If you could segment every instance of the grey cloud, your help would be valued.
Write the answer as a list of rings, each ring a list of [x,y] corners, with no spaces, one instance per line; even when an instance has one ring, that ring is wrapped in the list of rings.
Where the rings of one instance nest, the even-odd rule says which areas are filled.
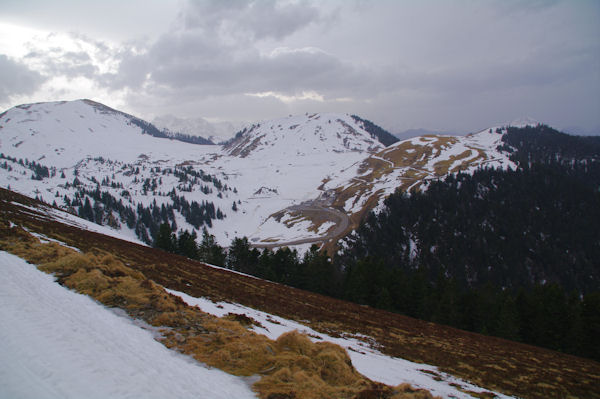
[[[82,76],[89,78],[93,78],[99,70],[92,64],[91,59],[87,53],[83,52],[79,52],[65,51],[59,48],[53,48],[46,52],[40,51],[34,51],[27,54],[24,58],[29,62],[35,63],[40,71],[49,76],[58,76],[62,75],[71,78]]]
[[[595,113],[586,109],[600,103],[597,91],[600,67],[599,42],[588,39],[598,32],[597,25],[586,24],[582,29],[573,21],[580,21],[581,9],[564,2],[511,0],[505,3],[495,2],[437,3],[365,2],[339,13],[331,40],[323,35],[324,11],[307,2],[233,1],[189,2],[171,31],[163,34],[141,51],[124,51],[118,55],[121,61],[118,73],[101,76],[103,84],[114,89],[128,87],[140,106],[160,112],[157,103],[166,109],[200,107],[204,115],[231,119],[251,113],[261,117],[276,116],[285,112],[336,110],[359,113],[375,121],[402,121],[412,127],[420,126],[460,130],[469,123],[483,128],[487,121],[505,121],[528,114],[541,120],[560,111],[568,121]],[[248,97],[246,93],[273,92],[292,97],[305,91],[316,91],[325,98],[323,102],[300,101],[285,104],[274,97]],[[586,106],[576,105],[575,92],[582,94]],[[279,45],[283,48],[270,54],[265,51]],[[588,116],[592,123],[597,124],[597,117]],[[588,80],[588,90],[581,82]]]
[[[12,59],[0,53],[0,102],[7,102],[11,96],[16,95],[33,93],[46,80],[40,73],[30,70],[27,66]]]
[[[312,49],[305,49],[290,51],[281,51],[271,55],[261,54],[257,51],[246,50],[241,54],[232,52],[208,50],[209,56],[197,51],[190,55],[187,47],[181,47],[182,54],[172,52],[181,45],[174,42],[172,47],[155,47],[149,53],[139,57],[133,57],[123,62],[120,74],[129,76],[134,79],[125,83],[131,87],[133,82],[138,84],[138,88],[144,83],[179,90],[183,89],[194,90],[200,95],[220,95],[270,91],[292,94],[308,90],[315,90],[325,93],[348,93],[365,83],[365,73],[329,54]],[[151,73],[151,80],[142,82],[139,78],[144,75],[144,71]]]
[[[188,2],[171,31],[161,35],[143,54],[131,52],[120,54],[120,67],[118,73],[100,77],[103,84],[114,89],[125,87],[137,90],[149,90],[153,87],[175,91],[183,89],[196,92],[198,96],[241,94],[252,92],[274,91],[289,95],[308,90],[317,90],[321,93],[334,95],[347,94],[365,81],[365,74],[352,65],[330,54],[314,49],[300,49],[264,54],[258,50],[257,41],[261,39],[279,40],[323,18],[317,8],[305,1],[284,1],[266,0],[244,1],[239,0],[221,1],[207,1]]]
[[[314,22],[318,21],[321,17],[318,9],[305,1],[296,2],[269,0],[254,0],[250,1],[236,0],[207,0],[189,2],[180,17],[186,29],[200,29],[206,32],[214,32],[225,38],[234,38],[238,40],[244,37],[255,39],[262,39],[266,38],[281,39]]]

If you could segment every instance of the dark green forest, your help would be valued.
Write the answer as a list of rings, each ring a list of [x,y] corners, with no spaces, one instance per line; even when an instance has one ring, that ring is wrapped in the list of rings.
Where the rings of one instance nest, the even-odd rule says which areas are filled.
[[[335,259],[344,275],[341,296],[349,300],[468,330],[502,337],[600,360],[600,162],[600,138],[568,136],[544,125],[534,127],[498,129],[497,134],[504,134],[502,148],[519,167],[515,170],[482,169],[472,175],[460,173],[430,184],[425,192],[395,193],[387,199],[383,211],[378,214],[370,214],[349,240],[349,246]]]
[[[370,121],[362,118],[356,115],[350,115],[357,123],[362,123],[363,127],[371,136],[381,142],[384,146],[388,146],[394,143],[399,141],[399,139],[384,129]]]

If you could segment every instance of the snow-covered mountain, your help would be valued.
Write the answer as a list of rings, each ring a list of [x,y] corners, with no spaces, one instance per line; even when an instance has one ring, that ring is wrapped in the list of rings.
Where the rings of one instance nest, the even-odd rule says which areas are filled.
[[[227,154],[243,158],[247,157],[269,159],[276,157],[300,157],[318,155],[329,153],[346,153],[350,152],[365,153],[371,153],[381,150],[384,146],[349,115],[319,113],[307,115],[291,116],[286,118],[276,119],[257,124],[243,130],[232,140],[225,144],[224,148]]]
[[[386,147],[380,140],[387,142],[386,133],[376,126],[355,116],[323,113],[294,116],[262,122],[245,128],[223,146],[196,145],[170,139],[152,124],[89,100],[18,105],[0,115],[0,185],[28,195],[41,198],[96,222],[109,226],[149,243],[161,223],[168,223],[179,230],[208,228],[222,246],[227,246],[234,237],[247,236],[256,246],[304,245],[338,238],[355,227],[364,213],[377,206],[384,197],[398,188],[405,190],[425,187],[427,181],[460,170],[472,170],[483,165],[512,167],[508,157],[497,149],[504,130],[495,127],[469,136],[425,136],[399,142]]]
[[[234,236],[248,236],[255,242],[288,242],[295,239],[318,239],[323,231],[310,231],[310,222],[285,223],[271,220],[265,225],[269,216],[283,209],[318,197],[323,179],[337,177],[337,170],[346,168],[384,147],[348,115],[324,114],[306,115],[265,122],[248,129],[227,147],[193,145],[144,133],[148,124],[131,116],[87,100],[30,104],[12,108],[0,116],[0,151],[2,155],[2,173],[0,179],[2,185],[79,213],[83,212],[88,219],[128,231],[149,242],[159,223],[167,222],[180,230],[209,228],[222,245],[228,245]],[[241,142],[251,136],[252,149]],[[238,155],[251,152],[255,152],[246,158]],[[142,218],[141,213],[154,215]]]
[[[2,150],[7,155],[43,163],[58,168],[70,167],[87,158],[104,157],[124,162],[134,162],[142,155],[164,157],[183,152],[182,159],[190,157],[198,148],[173,140],[165,140],[147,133],[153,126],[140,119],[89,100],[78,100],[21,105],[13,108],[0,115],[0,133]]]
[[[416,137],[398,142],[370,156],[357,165],[352,177],[348,179],[333,179],[327,182],[323,188],[329,191],[334,199],[332,203],[335,207],[342,208],[357,224],[365,212],[376,206],[383,199],[398,189],[408,192],[425,188],[428,181],[440,178],[450,173],[462,172],[471,172],[483,166],[502,168],[515,168],[516,166],[508,157],[508,153],[500,151],[502,136],[506,131],[506,127],[495,127],[464,136],[431,135]]]

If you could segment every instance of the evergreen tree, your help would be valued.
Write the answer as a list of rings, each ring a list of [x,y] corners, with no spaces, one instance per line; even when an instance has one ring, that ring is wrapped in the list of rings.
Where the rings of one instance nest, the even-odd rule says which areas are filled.
[[[255,276],[260,254],[257,249],[251,249],[248,239],[245,237],[241,238],[235,237],[232,241],[227,255],[226,262],[227,267],[234,270],[253,275]]]
[[[176,252],[181,255],[187,257],[191,259],[198,259],[198,249],[196,241],[197,235],[195,231],[191,233],[187,230],[186,230],[179,233],[177,240],[177,246]]]
[[[156,236],[153,245],[156,248],[162,249],[168,252],[175,252],[177,246],[176,242],[177,242],[175,234],[171,230],[169,224],[165,223],[162,223],[159,228],[158,234]]]
[[[198,259],[209,264],[220,266],[225,266],[225,262],[226,256],[222,247],[217,244],[214,236],[208,233],[207,229],[205,228],[203,229],[202,240],[198,249]]]

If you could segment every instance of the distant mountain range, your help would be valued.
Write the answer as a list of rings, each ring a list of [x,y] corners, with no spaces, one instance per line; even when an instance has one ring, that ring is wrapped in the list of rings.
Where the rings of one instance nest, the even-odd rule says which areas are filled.
[[[230,122],[216,122],[212,123],[201,117],[189,118],[179,118],[172,115],[164,115],[154,118],[152,121],[153,124],[161,129],[171,132],[176,132],[191,136],[200,136],[206,138],[215,144],[219,144],[233,137],[235,133],[244,127],[239,124],[234,124]]]
[[[507,153],[498,150],[503,131],[496,127],[468,136],[421,136],[400,142],[378,125],[354,115],[323,113],[306,114],[265,121],[245,127],[222,146],[193,144],[210,144],[191,135],[202,125],[215,135],[232,127],[223,125],[222,131],[198,118],[193,126],[175,118],[158,119],[159,126],[89,100],[19,105],[0,115],[1,185],[72,211],[98,223],[111,226],[147,243],[151,242],[161,223],[167,223],[177,230],[208,228],[225,247],[236,236],[247,236],[255,246],[291,245],[306,248],[313,243],[334,242],[357,226],[363,216],[396,190],[424,189],[429,181],[460,170],[473,171],[484,165],[506,168],[512,165]],[[177,133],[163,129],[168,125],[181,131]]]
[[[404,140],[410,138],[419,136],[432,135],[460,135],[456,132],[442,131],[432,130],[421,128],[410,129],[404,130],[394,134],[394,136],[401,140]]]

